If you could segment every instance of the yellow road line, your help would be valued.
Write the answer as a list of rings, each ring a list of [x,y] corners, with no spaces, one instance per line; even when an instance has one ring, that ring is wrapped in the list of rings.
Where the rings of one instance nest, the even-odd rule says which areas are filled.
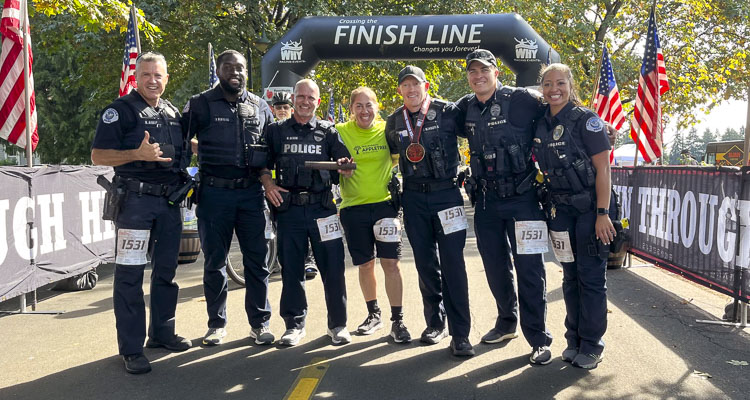
[[[312,359],[310,363],[302,369],[292,386],[283,399],[286,400],[309,400],[315,392],[319,384],[329,367],[326,358],[322,357],[317,357]]]

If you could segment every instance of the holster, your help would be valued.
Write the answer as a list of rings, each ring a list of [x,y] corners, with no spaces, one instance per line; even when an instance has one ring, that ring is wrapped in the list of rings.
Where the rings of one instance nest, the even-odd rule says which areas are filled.
[[[397,212],[401,209],[401,186],[396,173],[392,173],[392,177],[387,187],[389,192],[391,196],[391,203]]]
[[[102,220],[116,221],[126,194],[125,188],[119,184],[119,179],[115,176],[112,182],[109,182],[103,175],[97,176],[97,183],[106,190],[102,215]]]
[[[531,189],[535,180],[537,174],[535,168],[516,186],[516,193],[521,194],[525,193]]]
[[[167,198],[168,204],[172,206],[179,205],[194,194],[196,185],[194,180],[189,176],[188,179],[168,196]]]
[[[274,208],[277,213],[284,212],[288,210],[291,204],[291,194],[292,193],[288,192],[279,191],[279,195],[280,194],[282,198],[282,202],[278,207],[274,207]]]
[[[328,191],[324,192],[324,196],[322,200],[321,201],[321,205],[326,209],[331,210],[335,210],[336,208],[336,204],[334,200],[334,195],[332,191],[331,191],[329,186]]]
[[[576,194],[574,195],[570,195],[570,205],[574,208],[580,213],[582,214],[591,210],[592,200],[590,192],[584,191],[586,192]]]
[[[470,176],[465,179],[464,184],[464,190],[469,198],[472,207],[474,207],[476,203],[476,196],[477,184],[476,179],[472,176]]]
[[[622,249],[623,246],[629,239],[624,229],[620,220],[613,220],[612,223],[616,231],[616,235],[613,240],[610,244],[610,252],[615,253],[619,253]]]
[[[597,239],[596,234],[591,235],[590,242],[587,247],[588,252],[589,256],[598,257],[602,260],[607,260],[609,255],[610,245],[605,245],[601,240]]]
[[[201,173],[196,173],[193,179],[195,183],[195,188],[192,194],[188,198],[188,202],[187,207],[192,209],[192,205],[196,205],[199,203],[200,195],[202,190],[201,179]]]

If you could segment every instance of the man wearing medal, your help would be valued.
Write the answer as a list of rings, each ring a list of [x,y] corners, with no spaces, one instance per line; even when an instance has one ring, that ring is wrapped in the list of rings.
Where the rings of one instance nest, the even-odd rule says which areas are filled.
[[[391,153],[399,155],[399,166],[404,181],[402,199],[405,229],[414,254],[424,306],[424,313],[427,327],[421,335],[420,341],[429,344],[437,344],[450,333],[452,339],[450,347],[455,356],[473,356],[474,350],[468,339],[470,328],[468,286],[463,253],[466,237],[467,220],[463,207],[463,199],[456,184],[457,168],[459,161],[456,118],[459,112],[453,103],[431,98],[427,93],[429,85],[422,70],[414,66],[407,66],[401,70],[398,76],[398,92],[403,98],[405,104],[388,117],[385,130]]]
[[[468,139],[471,155],[470,159],[471,175],[465,186],[466,191],[475,206],[475,230],[478,248],[482,258],[489,285],[495,299],[498,313],[495,326],[481,338],[483,343],[499,343],[517,337],[519,310],[510,255],[512,251],[518,282],[518,298],[520,302],[521,330],[533,350],[529,359],[532,364],[544,365],[551,361],[550,345],[553,339],[546,327],[546,279],[542,255],[547,249],[547,230],[544,216],[533,184],[538,172],[531,158],[531,152],[534,134],[533,124],[544,112],[540,98],[527,90],[499,85],[496,79],[499,73],[494,55],[489,50],[477,49],[466,57],[467,80],[473,91],[455,103],[460,110],[460,135]]]

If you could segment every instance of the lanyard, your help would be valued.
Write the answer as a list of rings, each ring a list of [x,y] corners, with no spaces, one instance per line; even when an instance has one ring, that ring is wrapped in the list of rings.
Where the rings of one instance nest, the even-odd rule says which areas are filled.
[[[408,110],[405,106],[402,110],[403,115],[406,125],[407,130],[410,138],[410,143],[418,143],[420,138],[423,126],[424,121],[426,114],[431,102],[431,98],[427,94],[424,100],[420,109],[420,114],[417,121],[416,126],[418,130],[416,134],[414,133],[409,116]]]

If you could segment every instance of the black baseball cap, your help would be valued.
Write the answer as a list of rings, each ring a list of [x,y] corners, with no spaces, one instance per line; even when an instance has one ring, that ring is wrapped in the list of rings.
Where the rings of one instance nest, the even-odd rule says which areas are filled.
[[[424,72],[421,68],[414,66],[410,65],[405,67],[399,72],[398,79],[399,86],[406,78],[410,76],[415,78],[421,82],[427,82]]]
[[[466,60],[466,70],[468,70],[471,62],[476,61],[480,62],[486,66],[492,66],[497,67],[497,62],[495,57],[491,51],[483,49],[477,49],[467,55]]]

